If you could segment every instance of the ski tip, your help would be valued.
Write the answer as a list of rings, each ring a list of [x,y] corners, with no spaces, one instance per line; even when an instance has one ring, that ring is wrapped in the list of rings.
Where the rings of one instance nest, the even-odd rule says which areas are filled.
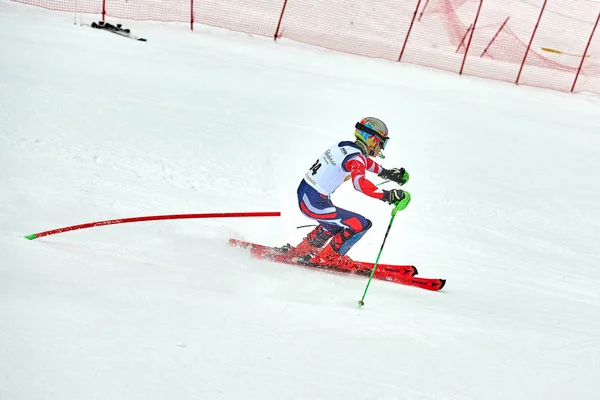
[[[440,279],[441,285],[439,289],[437,290],[439,290],[443,289],[446,283],[446,279]]]
[[[418,270],[413,264],[412,268],[413,266],[414,273],[413,271],[413,276],[418,275]]]
[[[36,239],[37,235],[36,237],[36,234],[32,234],[24,236],[24,238],[29,239],[27,240],[32,240]]]

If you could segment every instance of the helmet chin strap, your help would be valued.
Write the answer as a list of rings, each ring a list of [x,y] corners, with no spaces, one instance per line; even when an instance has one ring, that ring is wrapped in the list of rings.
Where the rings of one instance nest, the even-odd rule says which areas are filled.
[[[368,148],[368,146],[363,142],[359,140],[355,141],[355,143],[357,143],[363,152],[363,154],[367,155],[371,157],[374,156],[374,152]],[[384,159],[386,159],[385,158],[384,154],[383,154],[380,149],[379,155],[378,153],[377,157]]]

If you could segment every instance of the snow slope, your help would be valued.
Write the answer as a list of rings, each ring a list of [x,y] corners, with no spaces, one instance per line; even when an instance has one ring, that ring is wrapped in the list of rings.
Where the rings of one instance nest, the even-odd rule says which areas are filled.
[[[592,96],[571,95],[458,76],[385,61],[368,59],[200,26],[193,34],[186,26],[126,21],[125,26],[148,40],[147,44],[73,24],[73,16],[0,1],[0,399],[449,399],[593,399],[598,395],[594,380],[600,375],[600,200],[600,98]],[[353,124],[367,114],[384,119],[392,133],[383,166],[405,166],[410,172],[411,205],[396,217],[381,262],[415,263],[423,276],[448,278],[445,291],[434,293],[378,281],[371,284],[364,309],[356,308],[367,280],[260,262],[226,244],[230,234],[266,244],[297,243],[308,230],[294,228],[310,222],[296,208],[295,190],[303,174],[326,147],[339,140],[352,139]],[[91,221],[147,215],[238,211],[282,211],[281,218],[161,221],[93,228],[27,241],[22,235]],[[375,260],[389,220],[390,207],[344,186],[333,195],[335,204],[362,212],[375,226],[350,252],[355,259]]]

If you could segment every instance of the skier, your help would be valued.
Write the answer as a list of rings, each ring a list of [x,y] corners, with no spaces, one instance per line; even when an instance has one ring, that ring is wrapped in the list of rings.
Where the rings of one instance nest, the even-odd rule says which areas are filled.
[[[388,140],[388,130],[385,124],[377,118],[369,117],[363,119],[355,125],[355,133],[356,141],[343,141],[334,145],[323,153],[306,173],[297,190],[299,206],[303,214],[319,223],[317,227],[306,236],[298,246],[291,248],[288,254],[300,257],[310,257],[311,262],[335,267],[344,270],[353,270],[354,262],[346,255],[350,249],[368,230],[372,225],[371,221],[359,214],[336,206],[332,203],[330,196],[345,181],[351,179],[355,189],[363,194],[391,204],[400,203],[400,209],[404,209],[410,201],[410,194],[400,189],[384,190],[377,187],[364,176],[366,171],[374,173],[384,179],[392,180],[402,186],[409,180],[409,175],[404,168],[385,169],[370,158],[373,157],[385,158],[381,152],[385,147]],[[326,245],[331,238],[330,245]]]

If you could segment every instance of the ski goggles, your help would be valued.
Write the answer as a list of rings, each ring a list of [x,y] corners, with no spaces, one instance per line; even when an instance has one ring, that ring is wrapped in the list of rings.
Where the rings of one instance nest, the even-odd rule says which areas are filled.
[[[371,128],[364,125],[359,122],[357,122],[355,126],[355,128],[366,133],[367,133],[371,134],[379,139],[381,149],[384,150],[386,145],[389,138],[385,136],[383,136],[381,132],[376,131]]]

